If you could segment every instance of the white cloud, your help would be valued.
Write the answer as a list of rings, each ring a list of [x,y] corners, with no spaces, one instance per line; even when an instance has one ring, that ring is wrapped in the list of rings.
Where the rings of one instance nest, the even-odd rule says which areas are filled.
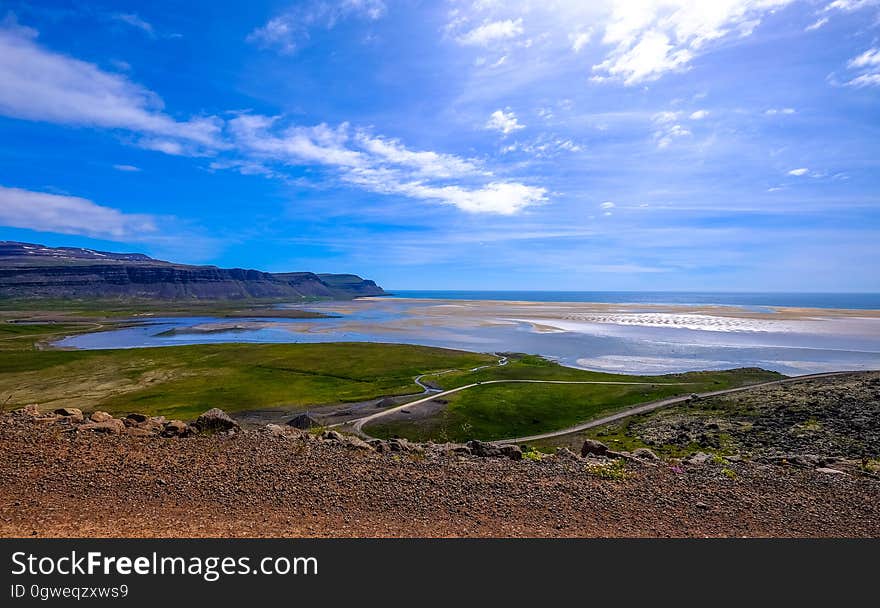
[[[569,40],[571,43],[572,50],[576,53],[580,52],[589,42],[593,31],[589,31],[579,32],[569,35]]]
[[[548,134],[541,134],[531,141],[517,141],[504,147],[500,150],[502,154],[516,153],[523,153],[538,159],[552,158],[566,152],[573,153],[579,152],[584,148],[570,139]]]
[[[35,42],[36,33],[32,30],[7,25],[0,30],[0,114],[14,118],[63,124],[122,129],[174,141],[180,149],[196,147],[218,147],[222,122],[214,117],[193,118],[187,121],[178,121],[163,112],[163,101],[153,92],[130,81],[122,75],[105,72],[95,65],[47,50]]]
[[[605,209],[611,209],[616,207],[615,203],[608,201],[607,201],[600,204],[600,208]]]
[[[692,120],[701,120],[709,115],[709,111],[701,109],[693,112],[689,115]]]
[[[131,165],[125,164],[116,164],[112,167],[118,171],[127,172],[140,172],[141,170],[139,167]]]
[[[506,20],[490,22],[485,23],[466,32],[458,36],[456,39],[459,43],[464,45],[487,46],[495,42],[516,37],[523,33],[522,18],[514,20]]]
[[[871,48],[860,55],[852,59],[847,63],[847,67],[851,69],[880,66],[880,48]]]
[[[143,31],[151,36],[156,35],[153,26],[135,13],[127,14],[123,14],[121,13],[113,15],[113,19],[121,22]]]
[[[796,109],[787,107],[785,108],[770,108],[765,110],[764,114],[769,116],[781,114],[786,115],[792,115],[796,113]]]
[[[797,168],[789,171],[788,170],[788,175],[795,176],[803,176],[808,174],[810,169],[806,168]]]
[[[676,139],[692,135],[691,131],[679,122],[683,115],[683,112],[663,111],[655,114],[652,119],[655,126],[653,136],[658,148],[666,148]]]
[[[500,109],[493,112],[484,127],[489,130],[495,130],[507,135],[518,130],[525,128],[525,126],[519,123],[515,113],[511,111],[506,112]]]
[[[546,189],[517,182],[492,179],[491,172],[480,166],[477,161],[431,151],[414,151],[407,148],[398,140],[375,136],[363,131],[355,131],[346,123],[331,127],[325,124],[309,127],[298,126],[280,127],[280,118],[255,115],[243,115],[229,121],[230,131],[240,149],[254,161],[300,166],[313,165],[330,169],[342,181],[376,193],[398,195],[450,205],[467,212],[510,215],[547,200]]]
[[[819,29],[828,23],[829,19],[828,17],[821,17],[811,24],[806,27],[804,31],[813,31]]]
[[[850,86],[858,87],[873,86],[880,86],[880,48],[874,47],[853,58],[847,64],[847,69],[854,70],[862,72],[845,83]]]
[[[0,225],[40,231],[82,235],[98,238],[119,239],[135,238],[147,234],[159,231],[154,217],[148,215],[126,214],[116,209],[99,205],[87,199],[0,186]]]
[[[603,43],[615,46],[605,60],[593,67],[598,80],[616,79],[630,85],[657,79],[666,72],[686,69],[695,56],[702,52],[709,43],[733,35],[748,36],[768,13],[789,3],[794,0],[714,0],[710,2],[703,0],[619,0],[612,2],[610,18],[604,29]]]
[[[386,6],[384,0],[341,0],[321,1],[314,0],[297,3],[291,10],[272,18],[262,26],[254,30],[247,36],[246,41],[264,48],[273,48],[284,54],[292,54],[307,43],[310,37],[310,30],[319,27],[332,30],[339,21],[350,18],[358,18],[374,21],[383,17],[386,12]]]

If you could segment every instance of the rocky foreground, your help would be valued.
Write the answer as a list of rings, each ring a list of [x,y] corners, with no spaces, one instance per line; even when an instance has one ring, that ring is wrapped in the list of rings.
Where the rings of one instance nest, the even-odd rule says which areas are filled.
[[[880,536],[880,480],[874,472],[857,468],[758,463],[699,454],[688,459],[661,461],[649,450],[615,453],[598,441],[586,440],[579,455],[564,448],[549,456],[478,442],[461,445],[414,444],[401,440],[367,442],[331,431],[301,430],[288,425],[245,430],[220,410],[211,410],[191,424],[138,415],[119,419],[98,411],[87,416],[78,410],[62,409],[50,414],[27,408],[0,417],[0,534],[4,536],[117,537],[286,536]]]

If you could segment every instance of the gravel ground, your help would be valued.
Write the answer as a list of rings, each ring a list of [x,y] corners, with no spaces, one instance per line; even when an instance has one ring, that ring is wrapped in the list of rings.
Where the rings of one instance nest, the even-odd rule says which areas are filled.
[[[626,479],[603,479],[581,458],[569,455],[522,461],[449,455],[435,448],[424,453],[378,453],[298,435],[277,436],[265,431],[244,431],[237,434],[178,438],[144,437],[77,432],[62,424],[38,424],[7,414],[0,419],[0,536],[93,537],[234,537],[325,536],[329,537],[518,536],[798,536],[880,536],[880,481],[866,476],[826,473],[810,469],[744,462],[691,464],[629,463]]]

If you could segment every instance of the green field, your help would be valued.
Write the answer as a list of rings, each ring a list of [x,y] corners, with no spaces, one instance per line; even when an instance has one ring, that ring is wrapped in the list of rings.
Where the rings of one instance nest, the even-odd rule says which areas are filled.
[[[134,412],[190,419],[215,406],[230,412],[277,407],[298,409],[420,392],[412,380],[419,374],[443,371],[424,378],[445,389],[497,379],[646,382],[652,385],[561,385],[514,383],[476,386],[448,397],[449,403],[428,417],[412,420],[379,420],[365,430],[379,437],[402,436],[415,440],[460,441],[476,438],[487,440],[522,436],[564,428],[633,404],[679,394],[708,391],[778,378],[779,374],[753,369],[637,377],[567,368],[537,356],[511,355],[508,365],[498,366],[496,356],[416,346],[363,343],[296,344],[225,344],[91,351],[48,350],[45,345],[65,335],[120,326],[98,318],[96,309],[71,321],[31,324],[0,322],[0,407],[9,409],[35,403],[46,409],[65,406],[123,414]],[[661,386],[674,381],[688,385]],[[6,310],[3,316],[9,318],[16,313]],[[99,313],[112,317],[116,310]],[[478,366],[488,366],[477,371],[466,371]]]
[[[331,344],[224,344],[99,351],[21,350],[0,351],[0,403],[8,409],[34,403],[48,409],[64,405],[89,410],[99,409],[115,413],[137,412],[189,419],[214,406],[232,412],[258,408],[285,407],[305,409],[310,406],[359,401],[382,396],[420,392],[412,379],[420,373],[451,368],[468,368],[494,361],[492,356],[416,346],[361,343],[335,343]]]
[[[413,440],[462,441],[473,438],[488,440],[525,436],[565,428],[618,410],[627,406],[681,394],[710,391],[781,378],[777,373],[753,369],[647,376],[613,375],[567,368],[538,357],[525,356],[500,367],[493,367],[475,372],[446,374],[427,378],[446,389],[482,381],[504,379],[530,379],[580,381],[612,381],[657,383],[649,385],[563,385],[518,383],[481,385],[448,396],[448,405],[429,417],[410,420],[378,420],[364,429],[376,437],[402,436]],[[673,382],[687,382],[687,385],[661,386]]]

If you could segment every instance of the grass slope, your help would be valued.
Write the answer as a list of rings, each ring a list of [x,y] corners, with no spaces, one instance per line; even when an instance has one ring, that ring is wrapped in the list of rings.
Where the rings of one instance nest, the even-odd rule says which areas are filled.
[[[116,413],[139,412],[189,419],[212,407],[219,407],[230,412],[279,406],[302,407],[331,403],[359,401],[381,396],[418,392],[413,376],[432,370],[473,367],[493,361],[495,357],[441,349],[405,345],[358,343],[335,343],[331,344],[228,344],[97,351],[0,351],[0,403],[9,408],[35,403],[47,408],[65,405],[89,410],[100,409]]]
[[[489,368],[475,372],[452,373],[431,377],[431,381],[447,389],[480,381],[503,379],[532,379],[578,381],[613,381],[658,383],[653,385],[563,385],[518,383],[481,385],[448,396],[448,405],[427,418],[379,420],[365,429],[372,435],[380,437],[401,436],[414,440],[463,441],[473,438],[489,440],[515,437],[562,429],[632,405],[675,395],[716,390],[781,378],[781,374],[755,369],[744,369],[713,372],[696,372],[658,376],[637,376],[606,374],[564,367],[539,357],[526,356],[513,360],[506,366]],[[660,386],[672,382],[687,382],[693,384],[674,386]]]

